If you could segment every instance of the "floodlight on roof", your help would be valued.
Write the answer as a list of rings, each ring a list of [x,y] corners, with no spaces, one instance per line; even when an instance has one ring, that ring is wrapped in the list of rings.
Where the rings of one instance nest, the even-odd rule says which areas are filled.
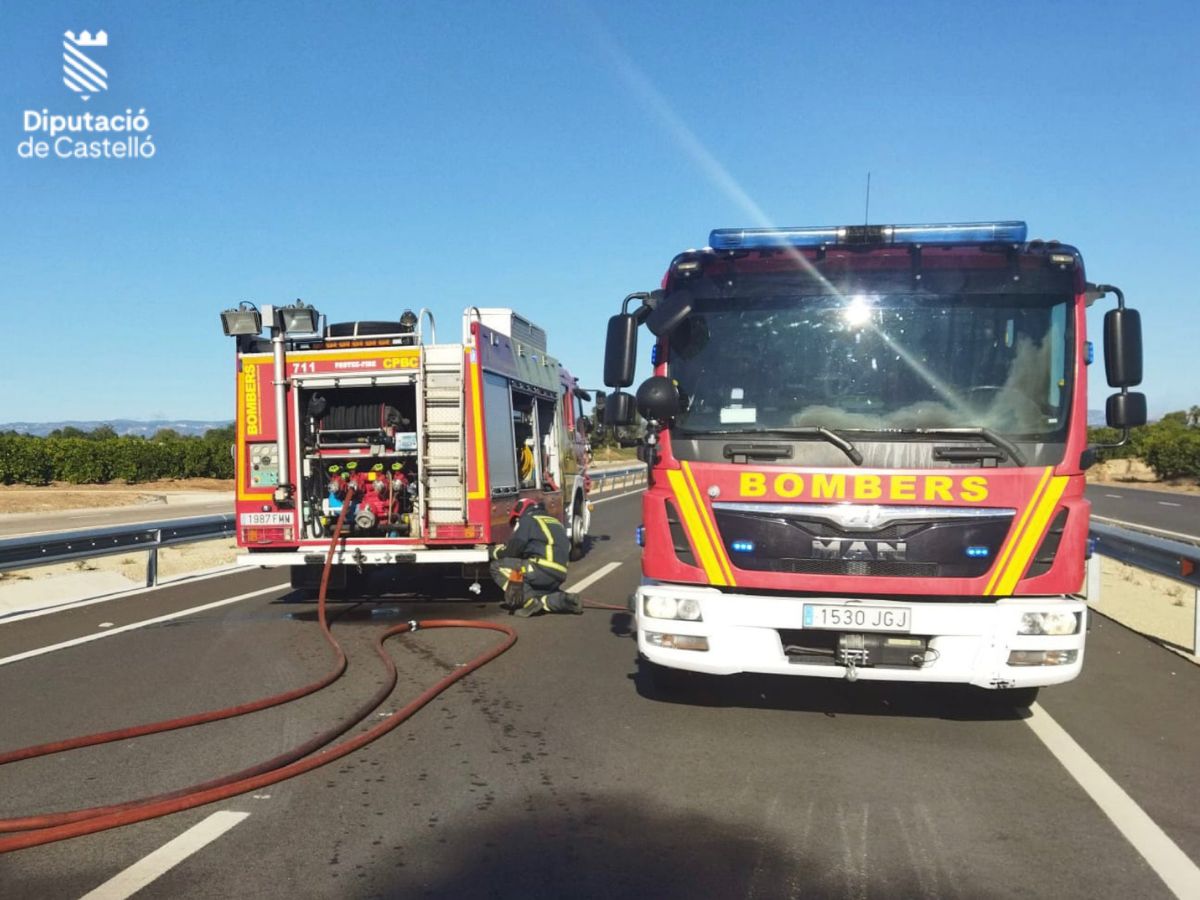
[[[262,329],[261,313],[250,301],[242,301],[238,307],[223,311],[221,315],[224,334],[228,336],[247,335],[258,335]]]
[[[318,331],[318,312],[314,307],[304,304],[302,300],[297,300],[295,304],[278,308],[278,322],[279,326],[285,334],[312,334]]]

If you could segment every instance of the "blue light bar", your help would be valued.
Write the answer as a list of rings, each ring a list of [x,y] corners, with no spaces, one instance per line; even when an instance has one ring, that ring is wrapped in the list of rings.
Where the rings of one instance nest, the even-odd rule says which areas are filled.
[[[837,226],[784,228],[716,229],[710,233],[709,246],[717,250],[755,249],[833,245],[898,244],[1025,243],[1028,225],[1020,221],[930,224]]]
[[[989,548],[985,546],[970,546],[966,548],[966,556],[973,558],[983,558],[989,556]]]
[[[754,542],[747,540],[736,540],[731,543],[730,548],[736,552],[748,553],[754,551],[755,546]]]

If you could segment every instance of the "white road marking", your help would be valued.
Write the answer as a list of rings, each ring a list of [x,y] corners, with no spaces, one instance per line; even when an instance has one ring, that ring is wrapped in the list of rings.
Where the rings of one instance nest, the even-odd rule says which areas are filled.
[[[1095,515],[1090,518],[1104,523],[1128,527],[1134,530],[1139,530],[1169,537],[1180,538],[1191,542],[1200,541],[1200,534],[1190,534],[1160,529],[1138,523]]]
[[[44,647],[5,657],[0,659],[0,665],[4,665],[116,635],[148,626],[178,619],[194,614],[245,600],[288,587],[286,583],[266,588],[168,614],[87,635]]]
[[[162,580],[156,585],[149,587],[136,587],[123,591],[89,599],[65,602],[43,608],[6,616],[0,616],[0,625],[74,609],[123,598],[142,593],[151,593],[177,586],[184,582],[195,582],[223,576],[242,569],[242,567],[232,564],[205,571],[200,571]]]
[[[84,896],[81,900],[125,900],[229,830],[249,816],[247,812],[217,811]]]
[[[565,589],[572,593],[577,593],[584,590],[622,565],[620,561],[608,563],[589,575],[585,577],[578,582]]]
[[[1123,495],[1114,494],[1110,493],[1106,493],[1104,496],[1111,498],[1121,499]]]
[[[1177,502],[1161,501],[1155,501],[1160,505],[1171,507],[1180,507],[1183,505]]]
[[[1030,707],[1030,716],[1024,720],[1035,734],[1114,824],[1178,898],[1200,898],[1200,869],[1039,704]]]

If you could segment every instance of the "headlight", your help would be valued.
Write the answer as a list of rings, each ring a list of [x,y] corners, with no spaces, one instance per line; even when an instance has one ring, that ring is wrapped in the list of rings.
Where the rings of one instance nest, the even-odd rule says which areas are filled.
[[[1062,611],[1042,612],[1023,613],[1018,631],[1019,635],[1037,635],[1060,636],[1071,635],[1078,632],[1080,621],[1078,613]]]
[[[675,619],[677,604],[673,597],[654,595],[644,598],[644,608],[647,616],[662,619]]]
[[[658,619],[675,619],[691,621],[702,621],[700,601],[693,598],[677,598],[659,595],[653,595],[645,597],[644,604],[644,611],[647,616]]]

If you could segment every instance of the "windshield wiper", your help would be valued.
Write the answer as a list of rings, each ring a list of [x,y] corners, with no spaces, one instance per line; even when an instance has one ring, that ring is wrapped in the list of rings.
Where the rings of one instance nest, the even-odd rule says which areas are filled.
[[[934,437],[977,437],[982,438],[1004,452],[1017,466],[1024,467],[1027,463],[1020,449],[1008,439],[988,428],[980,426],[961,427],[907,428],[886,428],[869,432],[885,435],[893,434],[906,435],[928,435]],[[981,449],[973,450],[968,447],[948,449],[942,459],[981,459],[986,452]]]
[[[745,429],[723,429],[701,430],[677,429],[680,434],[687,436],[732,435],[764,435],[786,437],[818,437],[832,444],[842,451],[857,466],[862,465],[863,457],[853,444],[836,432],[821,426],[800,426],[792,427],[757,428]]]

